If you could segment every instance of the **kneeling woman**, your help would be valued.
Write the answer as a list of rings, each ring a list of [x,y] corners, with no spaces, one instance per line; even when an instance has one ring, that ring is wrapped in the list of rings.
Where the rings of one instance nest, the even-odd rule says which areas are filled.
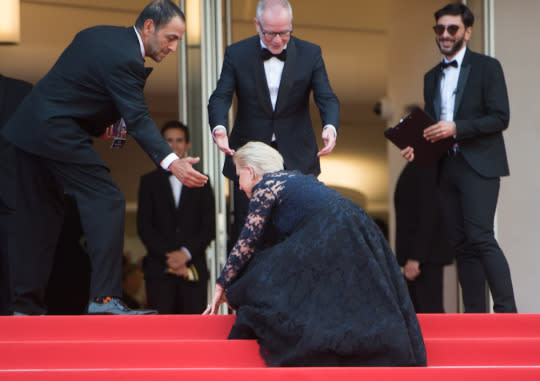
[[[249,213],[242,231],[217,282],[213,300],[205,314],[214,314],[221,303],[226,302],[237,311],[236,321],[229,335],[230,339],[257,338],[265,362],[271,366],[426,366],[425,348],[419,325],[400,271],[393,254],[380,230],[361,207],[320,183],[314,176],[283,170],[283,159],[277,151],[264,143],[250,142],[238,150],[233,156],[241,188],[250,199]],[[271,247],[261,248],[263,232],[271,223],[278,237]]]

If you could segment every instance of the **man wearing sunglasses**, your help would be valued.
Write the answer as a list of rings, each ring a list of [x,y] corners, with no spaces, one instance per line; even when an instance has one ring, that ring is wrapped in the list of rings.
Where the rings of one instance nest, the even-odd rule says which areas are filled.
[[[210,124],[216,146],[227,155],[222,173],[235,182],[234,202],[235,220],[230,242],[235,242],[247,214],[248,198],[239,189],[232,155],[235,149],[250,141],[262,141],[275,147],[284,157],[286,168],[316,175],[320,173],[319,157],[330,153],[335,145],[339,120],[339,102],[330,85],[322,56],[320,47],[292,36],[292,10],[288,0],[261,0],[258,4],[254,22],[257,35],[229,46],[226,50],[221,75],[215,90],[210,98],[208,107]],[[309,98],[312,91],[322,119],[324,147],[319,151],[311,122],[309,108]],[[234,125],[229,138],[227,134],[228,114],[234,92],[238,100]]]
[[[509,126],[509,105],[504,76],[501,65],[496,59],[470,51],[466,46],[472,32],[474,15],[464,4],[452,3],[435,12],[436,24],[434,28],[437,44],[443,56],[443,60],[426,74],[424,80],[424,92],[425,110],[438,122],[424,130],[424,137],[431,143],[450,137],[455,141],[452,148],[439,162],[439,183],[443,215],[451,244],[455,249],[460,283],[466,312],[486,312],[486,305],[484,287],[486,279],[493,296],[494,312],[517,312],[508,263],[494,236],[494,218],[500,184],[500,177],[508,175],[509,171],[502,131]],[[414,151],[408,146],[401,154],[409,161],[414,161]]]

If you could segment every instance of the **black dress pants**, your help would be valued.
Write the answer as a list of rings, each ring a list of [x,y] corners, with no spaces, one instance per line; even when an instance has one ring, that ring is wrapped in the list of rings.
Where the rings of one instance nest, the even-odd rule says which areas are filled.
[[[51,272],[58,240],[64,218],[64,193],[70,194],[76,199],[87,244],[92,269],[90,291],[90,297],[107,296],[121,296],[121,274],[124,231],[125,199],[104,166],[67,163],[42,158],[17,149],[17,208],[15,216],[15,228],[16,252],[12,257],[11,275],[13,290],[12,311],[28,314],[44,314],[47,310],[44,299],[45,289]]]
[[[495,312],[517,312],[509,267],[506,259],[494,236],[494,219],[500,184],[500,178],[486,178],[475,172],[459,152],[456,156],[449,156],[443,159],[439,181],[443,215],[450,242],[455,251],[458,268],[458,276],[462,289],[465,312],[485,312],[485,305],[484,278],[487,282],[493,297]]]
[[[147,294],[148,306],[158,310],[159,314],[200,314],[207,308],[207,282],[204,278],[194,282],[183,279],[172,274],[153,275],[145,274],[145,285]]]
[[[0,199],[0,315],[6,315],[10,314],[10,287],[8,263],[10,245],[10,239],[13,235],[13,211],[9,208]]]
[[[407,280],[407,284],[410,296],[416,313],[444,313],[443,298],[443,271],[444,265],[437,263],[426,263],[421,265],[421,274],[413,281]]]

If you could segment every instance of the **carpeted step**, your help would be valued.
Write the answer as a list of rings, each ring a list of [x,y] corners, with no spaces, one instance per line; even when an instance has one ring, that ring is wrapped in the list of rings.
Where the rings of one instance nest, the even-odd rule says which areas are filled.
[[[540,381],[540,367],[443,367],[412,368],[328,368],[248,368],[226,369],[203,369],[185,368],[151,369],[136,368],[128,369],[94,369],[74,370],[70,369],[48,370],[28,370],[0,371],[0,378],[4,381],[96,381],[160,381],[183,380],[210,381],[224,380],[245,381],[326,381],[330,380],[349,381],[494,381]]]
[[[118,369],[131,368],[212,368],[264,367],[265,365],[259,354],[259,348],[255,340],[173,340],[149,341],[137,340],[115,341],[79,341],[46,341],[6,342],[0,343],[0,369],[56,369],[67,368],[71,369],[102,368]],[[540,338],[520,338],[518,339],[425,339],[429,366],[540,366]]]
[[[234,315],[207,316],[193,315],[155,315],[153,316],[34,316],[0,317],[0,341],[31,340],[71,340],[75,341],[88,340],[159,340],[163,339],[192,340],[222,339],[226,338],[235,319]],[[540,337],[540,314],[419,314],[418,318],[425,338],[520,338]]]

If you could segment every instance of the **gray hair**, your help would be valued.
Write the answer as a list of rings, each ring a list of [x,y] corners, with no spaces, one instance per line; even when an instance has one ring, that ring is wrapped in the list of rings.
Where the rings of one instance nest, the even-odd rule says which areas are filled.
[[[292,25],[293,13],[292,8],[288,0],[260,0],[257,6],[256,13],[256,17],[260,24],[262,24],[261,22],[261,18],[264,11],[267,7],[270,7],[278,5],[284,8],[287,8],[289,12],[290,16],[290,21]]]
[[[249,167],[253,168],[255,175],[263,175],[267,173],[279,171],[284,169],[284,160],[281,154],[275,149],[264,143],[256,141],[252,141],[247,143],[236,151],[233,156],[234,163],[241,168]]]

